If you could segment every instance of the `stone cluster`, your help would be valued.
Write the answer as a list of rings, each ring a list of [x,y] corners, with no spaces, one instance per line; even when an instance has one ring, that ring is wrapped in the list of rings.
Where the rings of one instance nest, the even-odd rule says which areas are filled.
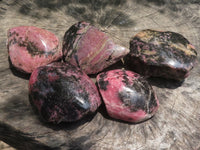
[[[158,99],[151,85],[144,79],[148,77],[160,77],[168,79],[172,79],[182,81],[187,77],[197,61],[197,53],[193,45],[184,37],[178,33],[166,31],[144,30],[136,34],[130,41],[130,47],[129,49],[116,43],[104,32],[86,22],[78,22],[70,27],[65,33],[61,48],[58,38],[52,33],[46,30],[31,26],[25,26],[15,27],[8,30],[8,39],[7,43],[9,58],[12,65],[22,72],[31,74],[29,82],[29,100],[33,107],[40,115],[43,120],[54,123],[78,121],[89,114],[95,112],[101,104],[103,100],[109,116],[115,119],[136,123],[149,119],[157,112],[159,105]],[[104,69],[124,58],[124,65],[128,66],[129,70],[121,69],[115,69],[104,72]],[[98,88],[88,75],[95,74]]]

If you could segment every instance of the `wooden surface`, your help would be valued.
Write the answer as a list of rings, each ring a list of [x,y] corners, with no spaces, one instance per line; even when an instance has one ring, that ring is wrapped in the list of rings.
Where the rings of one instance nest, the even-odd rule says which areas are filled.
[[[150,29],[167,30],[177,32],[183,35],[196,47],[198,54],[198,63],[200,56],[200,4],[199,0],[192,0],[189,2],[185,0],[166,1],[162,0],[150,0],[148,3],[143,0],[117,0],[107,1],[101,0],[63,1],[55,0],[51,1],[45,0],[16,1],[12,0],[0,0],[0,84],[0,140],[1,140],[20,150],[43,149],[74,150],[153,150],[164,149],[177,150],[181,149],[194,150],[200,149],[200,67],[199,63],[195,67],[188,78],[182,84],[167,80],[154,78],[149,80],[156,92],[160,102],[160,107],[156,115],[151,119],[145,122],[138,124],[130,124],[114,120],[108,117],[103,106],[95,114],[75,123],[63,123],[59,125],[46,124],[40,121],[37,115],[33,112],[28,99],[28,77],[18,73],[14,69],[9,67],[8,57],[6,45],[6,33],[9,28],[21,25],[30,25],[35,26],[49,30],[57,35],[61,40],[65,32],[70,26],[78,21],[83,20],[96,24],[122,44],[128,47],[128,43],[131,36],[143,29],[152,28]]]
[[[7,144],[1,141],[0,142],[0,149],[3,150],[15,150],[15,149],[11,147]]]

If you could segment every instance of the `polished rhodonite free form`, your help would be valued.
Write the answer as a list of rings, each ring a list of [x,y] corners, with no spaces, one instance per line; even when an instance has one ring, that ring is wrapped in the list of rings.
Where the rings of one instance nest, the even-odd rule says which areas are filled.
[[[29,91],[30,101],[33,106],[39,113],[44,120],[48,122],[53,122],[57,123],[62,122],[70,122],[79,120],[83,117],[89,113],[94,112],[101,105],[101,100],[97,89],[95,85],[91,79],[83,72],[78,68],[70,64],[66,63],[62,63],[56,62],[58,63],[53,63],[46,66],[42,66],[33,71],[30,78],[29,83]]]
[[[147,81],[138,74],[130,71],[128,71],[117,69],[118,70],[113,70],[99,74],[97,77],[97,81],[99,88],[101,94],[106,107],[106,109],[109,115],[114,118],[130,122],[140,122],[145,120],[148,119],[154,115],[158,108],[159,104],[159,102],[154,92],[152,87],[149,85]]]
[[[46,30],[31,26],[18,26],[20,27],[15,27],[8,30],[8,40],[7,44],[8,48],[9,58],[14,67],[18,68],[17,69],[26,73],[30,73],[35,69],[40,66],[45,65],[62,58],[62,51],[59,45],[59,41],[57,37],[52,33]]]
[[[69,30],[65,33],[63,43],[63,50],[64,60],[71,63],[72,64],[79,67],[88,74],[93,74],[97,73],[101,71],[105,68],[113,64],[118,61],[127,54],[129,53],[129,49],[126,48],[114,43],[112,39],[102,31],[86,22],[78,22],[69,28]]]
[[[197,60],[197,53],[193,45],[184,37],[181,34],[167,31],[165,32],[157,31],[148,29],[140,32],[133,37],[130,42],[130,54],[126,57],[126,61],[131,68],[135,71],[143,75],[148,76],[152,76],[168,78],[178,80],[183,80],[189,75],[189,71],[193,68]]]

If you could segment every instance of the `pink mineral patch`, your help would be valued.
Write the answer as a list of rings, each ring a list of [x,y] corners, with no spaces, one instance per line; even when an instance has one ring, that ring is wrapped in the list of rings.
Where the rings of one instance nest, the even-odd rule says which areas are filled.
[[[97,73],[101,71],[105,68],[113,64],[118,61],[122,58],[129,53],[129,49],[126,48],[115,43],[114,42],[108,35],[101,31],[97,28],[85,22],[79,22],[75,24],[65,33],[65,34],[63,42],[63,48],[64,60],[71,63],[72,64],[79,67],[88,74],[93,74]]]
[[[118,70],[113,70],[99,74],[97,77],[97,82],[108,113],[111,117],[125,121],[132,122],[140,122],[145,120],[148,119],[154,115],[158,108],[159,104],[158,100],[154,92],[152,87],[149,85],[147,81],[138,74],[130,71],[121,70],[117,69]]]
[[[7,42],[9,57],[11,61],[11,62],[17,69],[27,73],[30,73],[35,69],[40,66],[42,66],[48,64],[61,58],[62,56],[62,51],[59,44],[59,39],[52,33],[46,30],[31,26],[18,26],[20,27],[15,27],[8,30],[8,42]]]
[[[29,99],[31,104],[45,121],[50,122],[58,123],[63,122],[70,122],[77,121],[81,119],[85,116],[91,113],[94,113],[101,104],[100,96],[96,86],[92,80],[83,72],[79,68],[72,65],[68,63],[55,62],[44,66],[39,67],[32,72],[29,82]]]

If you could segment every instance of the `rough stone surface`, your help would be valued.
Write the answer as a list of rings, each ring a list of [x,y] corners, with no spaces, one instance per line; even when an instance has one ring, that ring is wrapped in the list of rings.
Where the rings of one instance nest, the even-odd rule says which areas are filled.
[[[97,28],[85,22],[78,22],[69,28],[69,30],[65,32],[63,43],[63,50],[64,60],[73,64],[79,67],[83,70],[88,74],[93,74],[97,73],[101,71],[105,68],[113,64],[118,61],[126,55],[129,51],[128,49],[119,45],[115,44],[113,40],[107,35],[103,32],[101,31]]]
[[[117,69],[118,70],[113,70],[99,74],[97,77],[97,82],[108,113],[113,118],[122,120],[130,122],[140,122],[150,118],[154,115],[158,108],[159,104],[159,102],[150,84],[142,77],[138,74],[130,71],[121,70]]]
[[[15,27],[8,30],[8,35],[7,33],[8,39],[7,44],[9,56],[9,58],[11,61],[13,66],[17,68],[17,69],[26,73],[30,73],[35,69],[40,66],[48,64],[61,58],[62,56],[62,52],[60,47],[58,38],[52,33],[44,29],[39,28],[32,26],[18,26],[20,27]]]
[[[38,67],[40,68],[35,69],[31,75],[29,82],[29,95],[31,104],[35,107],[41,116],[45,121],[59,123],[63,121],[66,122],[70,122],[79,120],[87,114],[91,112],[95,112],[98,107],[100,106],[101,102],[96,86],[90,78],[78,68],[69,64],[56,62],[58,63],[53,63],[46,66]]]
[[[152,76],[168,78],[178,80],[184,80],[189,74],[191,70],[197,62],[197,53],[193,45],[184,37],[178,33],[166,31],[159,31],[147,29],[142,31],[138,33],[131,39],[130,44],[130,53],[128,57],[127,56],[127,61],[130,67],[135,71],[143,75],[148,76]]]

